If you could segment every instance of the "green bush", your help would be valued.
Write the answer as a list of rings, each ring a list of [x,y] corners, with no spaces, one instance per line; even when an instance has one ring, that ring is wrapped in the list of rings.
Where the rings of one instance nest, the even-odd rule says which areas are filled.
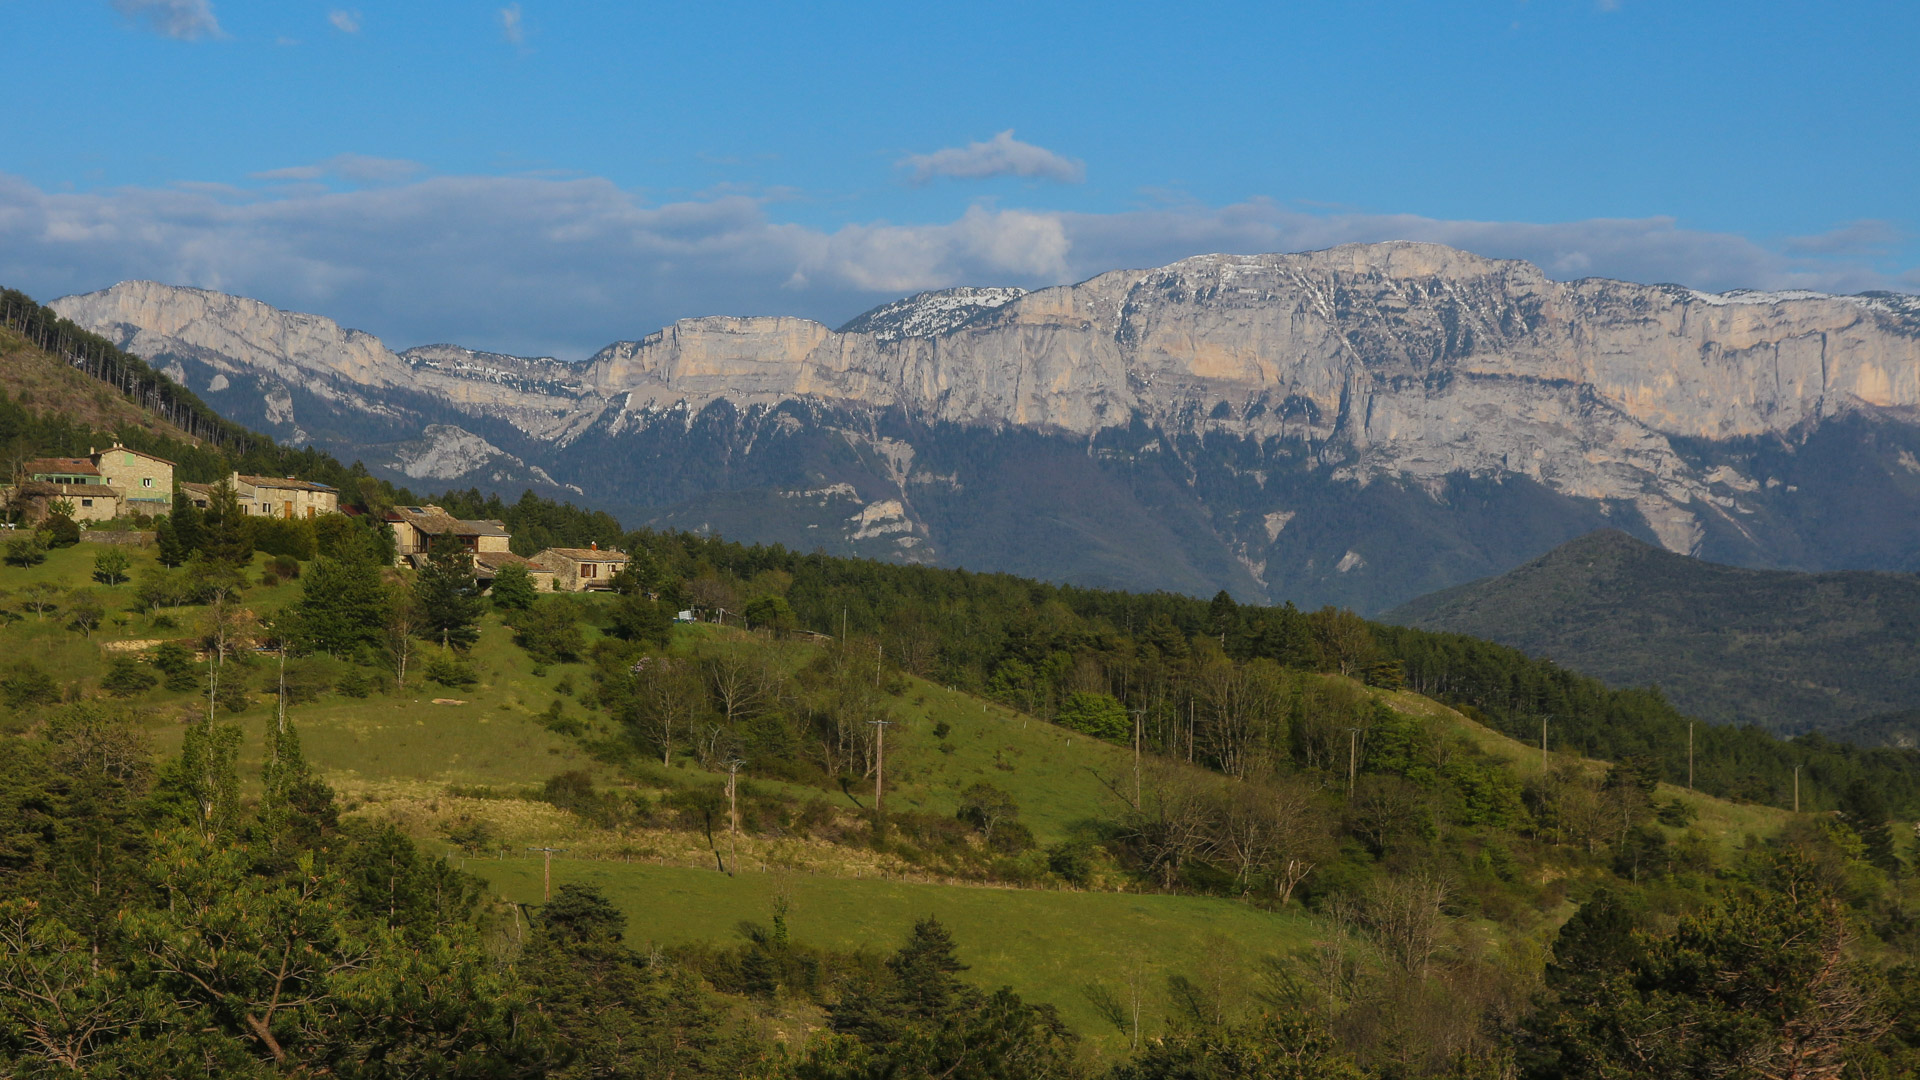
[[[253,704],[253,696],[240,672],[230,670],[223,672],[214,696],[218,705],[227,712],[234,713],[243,711]]]
[[[297,560],[311,560],[316,554],[316,537],[312,523],[306,519],[261,518],[250,519],[254,549],[270,555]],[[295,574],[281,574],[282,578],[297,576],[297,569]]]
[[[149,689],[159,681],[157,676],[146,667],[129,657],[118,657],[110,661],[107,673],[102,680],[102,688],[117,697],[132,697]]]
[[[110,586],[117,586],[128,580],[129,558],[125,552],[116,547],[108,547],[96,554],[92,576],[95,581]]]
[[[472,666],[448,649],[430,653],[425,665],[425,675],[430,681],[452,689],[466,689],[478,684],[478,677]]]
[[[1055,718],[1056,723],[1084,734],[1121,744],[1131,742],[1132,726],[1125,708],[1119,701],[1107,694],[1083,692],[1075,692],[1067,696]]]
[[[369,696],[374,687],[375,681],[372,676],[356,668],[350,668],[338,677],[335,683],[335,690],[348,698],[363,699]]]
[[[579,609],[571,600],[559,596],[540,600],[524,611],[513,612],[509,621],[515,631],[515,641],[539,664],[578,662],[585,648],[584,638],[579,625]]]
[[[166,690],[177,692],[199,690],[198,664],[192,651],[177,642],[165,642],[156,649],[153,658],[153,665],[164,674]]]
[[[49,517],[43,525],[49,548],[63,548],[75,546],[80,542],[80,528],[72,518],[62,515],[56,514]]]
[[[536,600],[536,591],[532,577],[525,567],[516,563],[510,563],[503,566],[497,571],[489,593],[494,606],[499,609],[511,611],[523,611],[532,607]]]
[[[18,709],[36,705],[57,703],[60,699],[60,690],[50,675],[29,661],[16,665],[4,679],[0,679],[0,697],[9,708]]]
[[[46,560],[49,545],[46,535],[38,531],[19,531],[7,541],[5,552],[5,560],[8,565],[25,568],[41,564]]]

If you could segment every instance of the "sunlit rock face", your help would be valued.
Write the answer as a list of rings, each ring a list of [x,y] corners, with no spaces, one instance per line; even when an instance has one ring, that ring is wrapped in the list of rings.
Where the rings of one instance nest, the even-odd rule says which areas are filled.
[[[1554,283],[1536,267],[1426,244],[1394,243],[1293,255],[1201,256],[1153,270],[1112,272],[1057,289],[951,289],[895,301],[836,329],[797,318],[697,318],[605,348],[581,366],[435,345],[393,354],[368,334],[221,294],[135,282],[55,303],[62,314],[182,371],[281,384],[269,421],[277,434],[343,431],[382,417],[418,438],[427,421],[455,425],[534,472],[638,519],[919,561],[957,562],[1095,583],[1378,607],[1515,564],[1593,526],[1617,524],[1674,550],[1751,564],[1916,569],[1916,540],[1893,526],[1904,506],[1919,510],[1920,300],[1899,295],[1723,294],[1600,280]],[[840,484],[849,497],[798,498]]]

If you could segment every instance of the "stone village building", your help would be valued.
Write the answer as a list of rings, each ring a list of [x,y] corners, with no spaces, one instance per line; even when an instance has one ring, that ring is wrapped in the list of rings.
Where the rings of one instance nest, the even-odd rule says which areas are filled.
[[[155,515],[169,512],[173,488],[174,462],[116,444],[105,450],[94,450],[84,458],[47,458],[22,462],[17,480],[7,491],[6,503],[28,521],[43,521],[57,503],[67,503],[74,521],[104,521],[137,514]]]
[[[554,588],[563,591],[583,591],[612,589],[611,578],[626,567],[630,557],[617,551],[599,549],[596,544],[589,548],[549,548],[532,557],[532,563],[554,574]]]
[[[250,516],[314,519],[320,515],[340,512],[339,495],[331,486],[289,477],[275,478],[240,474],[235,472],[228,479],[243,514]],[[182,482],[179,487],[197,507],[208,507],[214,485]]]

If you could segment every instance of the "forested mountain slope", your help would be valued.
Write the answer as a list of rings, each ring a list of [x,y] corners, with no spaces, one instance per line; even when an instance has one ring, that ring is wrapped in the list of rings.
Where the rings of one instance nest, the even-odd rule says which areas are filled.
[[[1509,573],[1426,596],[1387,613],[1387,621],[1499,641],[1623,687],[1658,685],[1682,711],[1719,723],[1754,724],[1782,732],[1852,730],[1877,715],[1920,707],[1920,577],[1911,574],[1855,572],[1817,574],[1741,569],[1675,555],[1613,530],[1581,537]]]

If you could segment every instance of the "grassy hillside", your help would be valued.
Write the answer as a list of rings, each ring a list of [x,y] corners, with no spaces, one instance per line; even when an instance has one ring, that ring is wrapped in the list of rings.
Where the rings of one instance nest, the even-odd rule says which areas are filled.
[[[1725,567],[1663,551],[1617,532],[1603,531],[1581,538],[1506,574],[1433,594],[1389,612],[1387,621],[1495,640],[1562,663],[1618,686],[1658,685],[1680,709],[1715,723],[1753,724],[1783,732],[1851,730],[1870,717],[1920,705],[1920,655],[1912,646],[1920,630],[1920,578],[1911,575],[1859,572],[1813,574]]]

